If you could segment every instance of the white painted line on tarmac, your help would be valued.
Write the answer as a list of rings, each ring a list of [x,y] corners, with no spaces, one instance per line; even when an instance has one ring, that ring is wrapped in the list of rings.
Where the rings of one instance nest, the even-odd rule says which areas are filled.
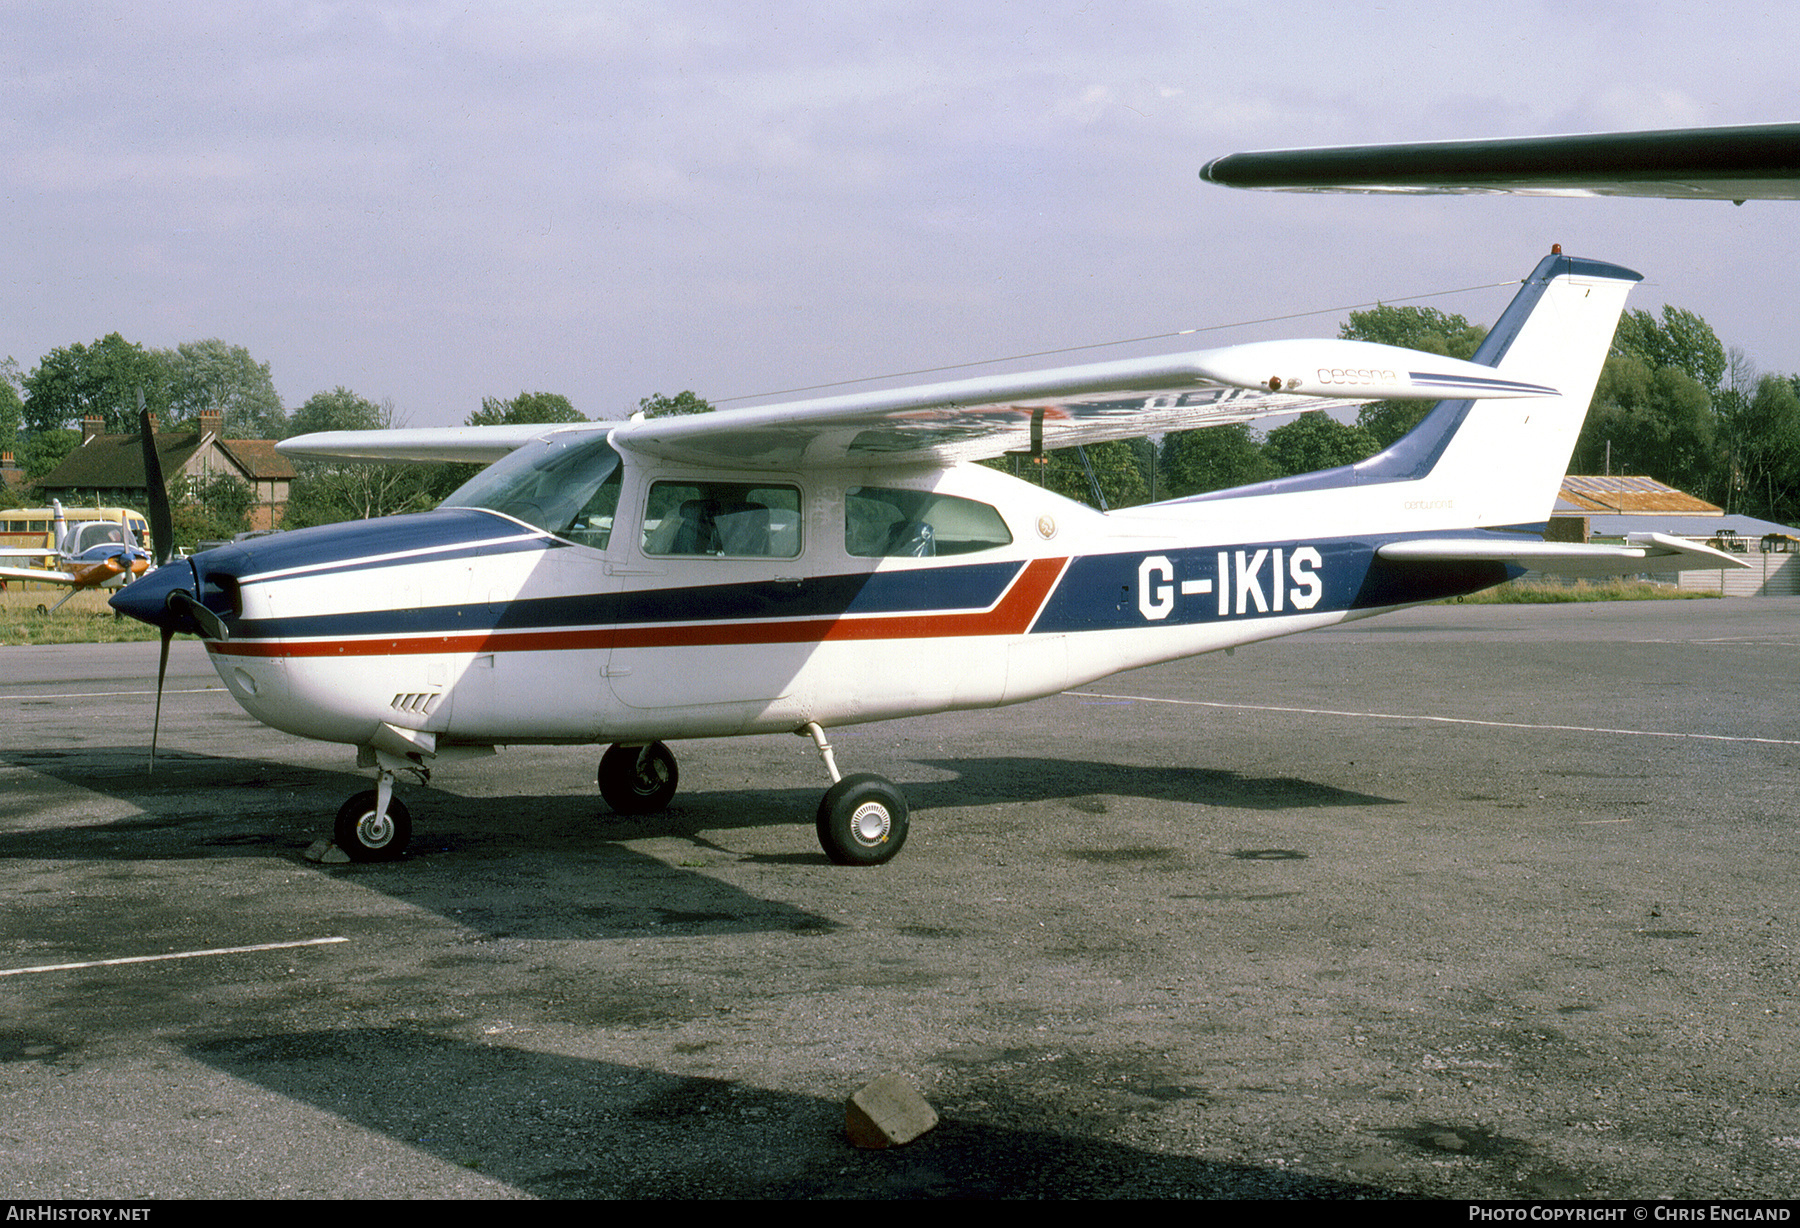
[[[1131,700],[1137,702],[1288,714],[1381,720],[1412,721],[1494,728],[1558,732],[1574,732],[1620,736],[1713,741],[1788,746],[1800,746],[1800,739],[1792,739],[1579,726],[1575,725],[1496,721],[1415,714],[1402,714],[1316,709],[1069,691],[1062,694],[1079,699]]]
[[[346,937],[326,937],[311,939],[223,948],[206,949],[156,955],[138,956],[0,970],[0,977],[18,975],[195,958],[207,956],[250,953],[348,942]]]
[[[157,693],[153,690],[133,690],[129,691],[69,693],[65,694],[35,693],[0,694],[0,700],[79,699],[109,697],[153,696]],[[222,684],[208,687],[182,689],[166,689],[163,695],[194,694],[224,691]]]

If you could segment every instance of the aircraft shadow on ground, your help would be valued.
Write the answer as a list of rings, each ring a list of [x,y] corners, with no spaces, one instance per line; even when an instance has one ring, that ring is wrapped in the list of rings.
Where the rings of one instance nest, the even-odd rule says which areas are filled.
[[[606,939],[690,933],[831,931],[838,923],[793,905],[757,897],[700,870],[745,857],[721,844],[722,832],[768,827],[797,826],[792,852],[753,854],[762,862],[826,866],[809,829],[822,789],[713,790],[680,795],[667,811],[649,816],[613,815],[597,795],[461,796],[443,789],[403,789],[414,814],[414,839],[401,862],[321,869],[488,935],[528,938]],[[1,806],[0,860],[146,862],[299,856],[328,832],[336,801],[367,784],[358,774],[261,760],[183,753],[164,756],[151,776],[137,750],[86,749],[78,752],[6,751],[0,760],[127,803],[142,813],[108,822],[59,826],[30,823],[31,798]],[[901,782],[917,815],[927,821],[931,810],[1055,801],[1103,806],[1097,795],[1264,810],[1385,804],[1391,801],[1298,779],[1248,777],[1227,771],[1024,758],[920,759],[952,779]],[[693,852],[674,861],[630,845],[645,840],[689,841]],[[416,868],[425,860],[460,874],[420,874]]]
[[[861,1152],[844,1141],[842,1104],[727,1080],[685,1076],[605,1062],[481,1044],[408,1029],[368,1028],[221,1037],[187,1043],[187,1053],[208,1066],[537,1197],[744,1198],[1393,1197],[1394,1192],[1276,1169],[1173,1156],[1054,1130],[996,1126],[977,1119],[1067,1120],[1068,1109],[1026,1093],[1010,1104],[996,1104],[992,1087],[984,1090],[981,1110],[960,1121],[954,1104],[940,1104],[941,1125],[903,1149]],[[428,1196],[435,1177],[422,1171],[411,1187]],[[357,1196],[355,1187],[310,1190],[320,1196]]]
[[[720,826],[715,815],[676,809],[652,822],[612,815],[598,796],[470,798],[439,790],[405,790],[415,813],[415,835],[408,854],[401,862],[317,867],[491,937],[591,939],[765,931],[827,932],[838,924],[799,907],[760,898],[695,870],[731,855],[713,852],[701,832]],[[33,808],[30,798],[0,806],[0,861],[159,862],[278,857],[298,861],[309,846],[330,833],[332,802],[368,784],[360,775],[264,761],[184,754],[159,758],[156,774],[147,777],[139,752],[82,752],[74,754],[4,753],[0,760],[127,803],[142,813],[110,822],[57,826],[21,822]],[[626,846],[623,841],[654,835],[692,838],[696,846],[693,862],[682,866]],[[744,816],[740,805],[737,826],[789,823],[795,817],[774,808]],[[460,874],[421,874],[418,864],[428,860]]]

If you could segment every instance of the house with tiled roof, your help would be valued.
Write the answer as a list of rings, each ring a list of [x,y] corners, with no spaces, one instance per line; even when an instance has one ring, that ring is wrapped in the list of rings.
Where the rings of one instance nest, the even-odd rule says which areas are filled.
[[[278,528],[295,474],[292,464],[275,451],[274,441],[220,439],[220,416],[215,412],[202,412],[193,424],[165,431],[152,428],[164,480],[172,485],[178,474],[198,483],[226,473],[249,485],[256,498],[249,515],[252,529]],[[93,504],[145,507],[148,501],[140,433],[104,434],[98,416],[91,416],[83,422],[83,440],[60,465],[33,484],[34,495],[44,501],[59,499],[66,505]]]

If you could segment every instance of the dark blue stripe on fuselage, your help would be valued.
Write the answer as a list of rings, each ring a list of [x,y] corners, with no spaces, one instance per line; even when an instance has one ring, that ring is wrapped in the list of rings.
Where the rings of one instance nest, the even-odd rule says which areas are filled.
[[[546,535],[530,537],[534,530],[499,515],[475,509],[446,509],[437,511],[297,529],[226,546],[196,556],[203,570],[242,578],[274,573],[319,575],[451,558],[489,555],[520,550],[544,550],[568,545]],[[389,559],[385,556],[426,551],[419,559]],[[382,562],[370,562],[373,556],[382,556]]]
[[[1432,533],[1188,548],[1082,557],[1074,560],[1032,630],[1038,634],[1236,621],[1377,608],[1428,601],[1477,591],[1523,573],[1500,563],[1407,563],[1379,559],[1374,552],[1385,542]],[[1182,593],[1183,583],[1206,590]],[[1276,550],[1280,550],[1280,577],[1275,574]],[[1224,591],[1224,613],[1220,613],[1220,590]],[[1278,603],[1275,583],[1282,585]]]
[[[803,618],[982,610],[996,603],[1024,564],[1003,562],[783,580],[765,580],[630,592],[601,593],[483,603],[461,603],[419,608],[237,621],[232,635],[245,639],[444,634],[714,621]],[[364,564],[362,571],[378,570],[381,564]]]

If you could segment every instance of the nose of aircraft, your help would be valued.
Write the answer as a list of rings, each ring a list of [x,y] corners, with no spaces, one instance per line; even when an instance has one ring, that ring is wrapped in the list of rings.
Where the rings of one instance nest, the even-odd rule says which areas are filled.
[[[228,638],[228,632],[220,614],[233,611],[211,609],[195,594],[223,595],[220,584],[202,585],[203,570],[194,559],[180,559],[155,569],[117,592],[108,602],[115,610],[158,628],[166,634],[185,633],[217,640]]]
[[[167,606],[168,594],[184,587],[190,592],[197,588],[197,581],[190,560],[180,559],[153,570],[136,581],[120,589],[109,601],[109,605],[118,612],[159,628],[166,628],[174,616]]]

